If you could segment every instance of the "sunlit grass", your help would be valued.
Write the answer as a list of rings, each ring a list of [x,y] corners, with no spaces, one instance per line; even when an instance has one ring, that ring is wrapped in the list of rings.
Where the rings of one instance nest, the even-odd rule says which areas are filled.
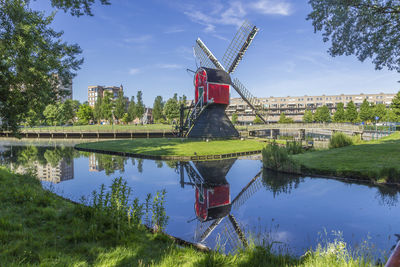
[[[107,151],[136,153],[137,154],[163,156],[182,156],[205,155],[215,155],[232,153],[261,150],[264,147],[265,143],[254,140],[225,140],[205,141],[185,139],[150,138],[152,139],[117,140],[85,143],[76,146],[82,148],[97,149]]]
[[[364,141],[354,145],[327,150],[316,151],[302,154],[294,155],[293,159],[300,163],[306,172],[323,175],[346,176],[357,178],[369,179],[376,180],[383,179],[390,182],[400,182],[400,178],[398,174],[400,173],[400,131],[378,140],[366,142]]]

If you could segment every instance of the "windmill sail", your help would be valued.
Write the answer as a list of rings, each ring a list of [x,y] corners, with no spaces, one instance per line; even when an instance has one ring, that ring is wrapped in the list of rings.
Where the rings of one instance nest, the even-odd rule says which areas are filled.
[[[198,38],[194,47],[194,53],[196,57],[199,61],[201,67],[216,68],[224,70],[224,68],[223,67],[212,53],[207,47],[201,40],[202,39]]]
[[[223,57],[222,62],[226,69],[227,73],[233,73],[253,40],[255,36],[259,30],[256,26],[251,25],[248,21],[245,21],[236,34],[232,40]]]
[[[261,120],[265,123],[267,123],[267,120],[263,117],[262,112],[263,106],[261,102],[255,97],[249,91],[236,77],[231,85],[236,91],[240,96],[249,106]]]

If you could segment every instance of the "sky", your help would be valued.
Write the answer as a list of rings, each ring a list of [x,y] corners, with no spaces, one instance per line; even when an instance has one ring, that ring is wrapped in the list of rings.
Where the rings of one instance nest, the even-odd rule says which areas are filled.
[[[142,90],[145,105],[151,107],[156,96],[161,95],[165,101],[176,93],[194,99],[193,74],[186,69],[196,70],[196,62],[191,49],[199,36],[216,57],[220,60],[234,35],[245,19],[257,26],[260,30],[232,77],[238,78],[254,96],[260,97],[372,93],[395,93],[400,89],[399,74],[393,71],[383,70],[376,71],[370,60],[361,63],[355,56],[332,57],[326,52],[331,44],[323,42],[321,32],[315,33],[311,21],[306,20],[307,14],[312,12],[307,0],[235,0],[231,1],[209,0],[198,1],[190,0],[111,0],[111,5],[96,4],[93,9],[94,16],[82,16],[78,18],[59,10],[52,25],[54,29],[64,31],[63,40],[71,44],[76,42],[83,50],[84,62],[73,81],[73,98],[82,101],[87,101],[87,87],[92,85],[123,86],[125,95],[129,97]],[[42,10],[49,14],[53,10],[47,0],[36,0],[31,7],[35,10]],[[230,96],[238,97],[233,89]]]

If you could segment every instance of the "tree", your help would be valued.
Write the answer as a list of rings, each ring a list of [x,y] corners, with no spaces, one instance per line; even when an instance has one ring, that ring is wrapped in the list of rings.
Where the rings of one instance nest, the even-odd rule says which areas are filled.
[[[59,112],[60,112],[59,116],[59,120],[61,124],[65,124],[74,120],[76,113],[74,109],[74,105],[73,101],[68,99],[63,103],[59,105]]]
[[[27,125],[31,127],[38,125],[40,120],[40,116],[35,110],[31,109],[30,109],[25,116],[25,120],[24,118],[26,125]]]
[[[76,75],[74,71],[78,70],[83,60],[76,57],[82,52],[78,45],[69,45],[62,40],[62,32],[57,32],[50,27],[55,15],[45,16],[43,12],[33,11],[29,6],[30,1],[14,0],[2,0],[0,4],[0,115],[2,122],[1,128],[18,132],[18,126],[30,109],[40,114],[46,105],[55,102],[57,94],[53,88],[60,80],[65,83]]]
[[[137,116],[136,115],[136,106],[134,98],[134,96],[132,96],[128,107],[128,112],[127,112],[129,117],[127,118],[128,122],[130,122],[134,120]]]
[[[47,105],[43,113],[46,119],[46,121],[49,125],[53,125],[53,126],[57,125],[57,123],[59,119],[59,114],[60,114],[58,106],[54,104],[50,104],[48,105]]]
[[[387,112],[387,108],[386,108],[385,104],[377,104],[373,109],[373,119],[375,122],[375,118],[378,117],[378,122],[383,120]]]
[[[390,106],[395,115],[396,116],[400,118],[400,90],[392,100],[391,106]]]
[[[370,103],[365,99],[364,100],[360,107],[360,111],[359,114],[360,120],[364,122],[371,121],[373,120],[373,110],[371,107]]]
[[[317,122],[331,122],[331,117],[329,109],[329,108],[325,105],[322,106],[317,108],[315,113],[314,116],[314,121]]]
[[[400,121],[400,117],[396,116],[395,112],[390,108],[391,109],[386,109],[386,113],[382,120],[388,122],[398,122]]]
[[[104,94],[102,101],[101,108],[102,114],[102,118],[106,120],[110,123],[112,124],[113,122],[113,114],[114,104],[112,98],[112,93],[107,91]]]
[[[163,112],[164,104],[163,100],[161,96],[157,96],[154,101],[153,106],[153,111],[152,111],[154,122],[158,123],[162,120],[164,120]]]
[[[126,100],[124,97],[123,92],[121,89],[118,93],[118,96],[115,103],[114,116],[119,122],[123,117],[126,112]]]
[[[344,107],[344,103],[340,102],[341,103],[337,103],[336,107],[336,111],[333,116],[333,121],[338,123],[343,122],[347,121],[346,120],[345,112]]]
[[[376,69],[382,69],[383,67],[400,72],[400,51],[398,48],[398,44],[400,37],[400,8],[399,1],[394,1],[356,0],[352,1],[346,0],[309,0],[313,11],[308,15],[307,19],[312,21],[315,32],[319,31],[323,31],[323,42],[331,41],[331,46],[328,52],[333,56],[354,54],[361,61],[371,57]]]
[[[290,118],[286,117],[285,113],[283,111],[280,115],[280,117],[278,123],[292,123],[294,122],[292,118]]]
[[[103,118],[102,103],[102,98],[99,94],[96,101],[93,112],[93,116],[97,123],[100,124],[101,119]]]
[[[235,124],[233,125],[237,124],[238,119],[238,115],[236,112],[232,114],[232,120],[231,118],[232,124]]]
[[[94,119],[93,113],[93,109],[87,104],[82,104],[84,105],[81,105],[77,113],[78,121],[78,123],[82,125],[86,125],[89,124],[90,121]]]
[[[1,128],[12,130],[15,134],[18,130],[18,124],[22,122],[26,114],[31,111],[41,114],[48,103],[54,103],[57,97],[54,87],[60,80],[64,83],[72,78],[84,60],[76,57],[82,52],[78,45],[69,45],[62,40],[62,32],[56,32],[49,26],[53,21],[55,13],[47,17],[43,12],[33,11],[29,6],[30,0],[0,0],[0,6],[0,117],[2,121]],[[67,11],[76,16],[85,14],[92,15],[91,6],[96,2],[93,0],[50,0],[52,6]],[[110,4],[108,0],[100,0],[100,4]]]
[[[311,110],[306,110],[303,116],[303,122],[308,123],[312,123],[314,121],[313,118],[313,114]]]
[[[140,119],[142,118],[145,111],[145,107],[143,103],[142,96],[142,91],[139,91],[138,90],[136,100],[137,98],[137,103],[135,105],[135,115]]]
[[[353,101],[350,101],[347,105],[345,113],[345,117],[347,122],[351,122],[354,123],[356,122],[358,118],[358,114],[357,109]]]
[[[179,105],[177,97],[177,96],[176,92],[173,97],[169,99],[168,100],[165,105],[164,108],[163,112],[169,123],[172,123],[172,121],[179,118]]]

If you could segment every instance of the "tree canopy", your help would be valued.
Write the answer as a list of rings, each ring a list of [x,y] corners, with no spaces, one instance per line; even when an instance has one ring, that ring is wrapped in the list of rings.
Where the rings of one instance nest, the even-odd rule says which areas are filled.
[[[162,122],[164,119],[163,114],[164,102],[162,98],[162,96],[156,96],[156,97],[153,104],[153,113],[152,111],[154,122],[159,123],[157,122]]]
[[[339,103],[338,103],[336,107],[336,111],[333,116],[333,121],[336,122],[345,122],[346,120],[345,112],[344,108],[344,104],[341,102]]]
[[[329,109],[326,105],[324,105],[322,106],[317,108],[315,113],[314,116],[314,121],[319,122],[329,122],[331,121],[331,117]]]
[[[303,116],[303,122],[308,123],[312,123],[314,121],[313,118],[313,114],[311,110],[305,110],[305,112]]]
[[[320,31],[322,32],[324,42],[332,41],[329,50],[330,55],[334,56],[345,55],[355,55],[361,62],[370,57],[375,65],[375,69],[382,69],[383,67],[400,72],[400,51],[399,47],[400,33],[400,2],[395,0],[309,0],[312,10],[307,19],[312,21],[315,32]]]
[[[358,114],[357,109],[353,101],[350,101],[347,105],[345,113],[346,121],[354,123],[356,122],[358,118]]]

